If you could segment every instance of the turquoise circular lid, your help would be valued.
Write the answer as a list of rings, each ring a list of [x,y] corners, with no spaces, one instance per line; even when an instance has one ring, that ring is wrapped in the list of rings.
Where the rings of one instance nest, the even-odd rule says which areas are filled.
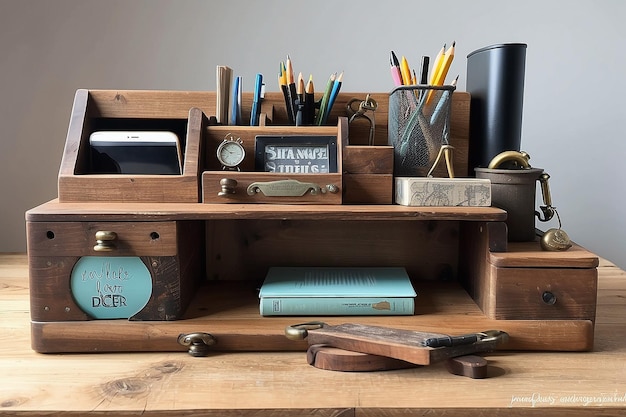
[[[86,256],[79,259],[72,271],[70,281],[71,292],[78,306],[88,315],[96,319],[116,319],[123,318],[128,319],[143,309],[150,299],[152,292],[152,280],[149,270],[139,257],[114,257]]]

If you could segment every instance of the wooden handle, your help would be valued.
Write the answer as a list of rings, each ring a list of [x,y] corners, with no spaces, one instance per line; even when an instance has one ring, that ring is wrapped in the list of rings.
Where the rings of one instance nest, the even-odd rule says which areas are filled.
[[[412,363],[388,357],[357,352],[350,351],[323,345],[310,345],[307,351],[307,362],[311,365],[317,368],[326,370],[352,372],[375,371],[393,370],[398,369],[412,368],[418,366]]]
[[[465,376],[474,379],[481,379],[487,377],[488,367],[488,361],[482,357],[475,355],[466,355],[463,356],[451,358],[446,361],[446,367],[449,372],[456,375]]]
[[[321,344],[351,351],[394,358],[419,365],[428,365],[432,363],[450,358],[474,353],[494,350],[499,342],[496,338],[488,341],[482,340],[475,343],[446,347],[431,348],[424,345],[426,339],[433,338],[442,338],[448,336],[443,334],[412,331],[376,326],[346,323],[341,325],[331,326],[325,326],[321,328],[308,331],[307,338],[309,345]]]

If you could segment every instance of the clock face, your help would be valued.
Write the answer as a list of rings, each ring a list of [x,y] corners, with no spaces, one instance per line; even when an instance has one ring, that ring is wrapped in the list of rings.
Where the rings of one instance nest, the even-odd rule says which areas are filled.
[[[243,147],[240,142],[234,141],[227,141],[222,143],[219,147],[217,151],[217,157],[221,164],[227,167],[234,167],[240,164],[243,160],[245,156],[245,151]]]

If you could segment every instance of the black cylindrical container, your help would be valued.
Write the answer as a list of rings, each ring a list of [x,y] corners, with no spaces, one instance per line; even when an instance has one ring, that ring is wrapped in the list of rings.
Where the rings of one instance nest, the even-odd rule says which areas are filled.
[[[509,150],[520,150],[526,54],[527,45],[520,43],[511,43],[488,46],[477,50],[468,55],[466,89],[471,95],[470,120],[469,167],[468,175],[473,176],[475,167],[487,167],[490,161],[499,153]]]

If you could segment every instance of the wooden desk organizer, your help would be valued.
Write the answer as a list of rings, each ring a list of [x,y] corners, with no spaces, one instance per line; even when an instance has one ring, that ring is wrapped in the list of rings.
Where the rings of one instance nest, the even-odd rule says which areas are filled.
[[[363,93],[340,93],[331,112],[327,126],[286,126],[287,117],[282,93],[267,93],[262,105],[263,122],[261,127],[232,126],[209,126],[206,117],[215,113],[215,92],[148,91],[136,90],[81,90],[75,94],[67,137],[58,177],[58,195],[61,202],[84,201],[137,202],[251,202],[353,204],[393,204],[393,149],[387,145],[387,127],[388,95],[384,93],[370,94],[379,103],[375,116],[375,146],[366,146],[370,126],[357,119],[348,126],[345,120],[347,103],[353,98],[365,98]],[[340,193],[300,199],[286,198],[272,199],[246,198],[240,193],[232,198],[217,198],[219,180],[223,177],[215,160],[216,143],[229,131],[251,139],[256,134],[274,133],[288,135],[303,135],[336,134],[341,144],[340,149],[339,169],[337,175],[317,175],[317,181],[324,184],[341,184]],[[91,174],[88,137],[95,130],[173,130],[179,135],[183,154],[182,175]],[[469,94],[456,91],[453,95],[451,127],[451,143],[455,148],[455,173],[468,172],[467,161],[469,127]],[[277,179],[264,173],[254,173],[248,160],[244,172],[236,174],[246,186],[253,181]],[[244,93],[244,114],[249,114],[251,107],[251,93]],[[252,140],[246,140],[247,151],[252,155],[254,149]],[[439,167],[434,175],[446,175],[444,168]],[[309,177],[289,176],[306,181]]]
[[[215,350],[306,350],[306,344],[286,340],[283,328],[313,317],[259,317],[257,289],[270,266],[404,266],[418,291],[415,316],[389,317],[358,317],[359,323],[453,334],[499,329],[511,335],[504,349],[589,351],[593,348],[598,258],[578,246],[567,252],[542,252],[537,241],[523,245],[507,243],[506,212],[494,207],[408,207],[391,204],[392,154],[387,144],[387,94],[372,94],[378,103],[375,146],[364,146],[370,126],[344,126],[345,106],[349,100],[366,94],[341,93],[325,127],[285,127],[280,122],[287,119],[282,94],[267,94],[262,108],[264,127],[242,127],[208,126],[207,117],[215,112],[215,94],[203,92],[81,91],[77,92],[59,178],[59,199],[30,210],[26,213],[30,277],[32,348],[40,352],[179,351],[187,349],[176,341],[180,333],[209,332],[218,340]],[[282,201],[276,204],[241,204],[244,200],[223,204],[215,182],[224,174],[215,163],[215,146],[231,130],[251,138],[258,131],[336,133],[341,143],[341,169],[332,180],[341,181],[343,190],[330,205],[327,201]],[[86,174],[85,139],[98,125],[119,126],[133,120],[185,130],[185,169],[181,176],[99,176]],[[138,257],[151,273],[153,293],[145,308],[129,320],[94,320],[78,307],[70,290],[70,275],[79,259],[83,257]],[[456,173],[468,172],[469,94],[454,92],[452,106],[451,135]],[[98,231],[114,231],[113,252],[98,252]],[[236,172],[243,183],[264,173]],[[356,318],[326,317],[328,324],[339,324]],[[250,95],[244,95],[244,113],[250,113]]]
[[[343,166],[343,143],[348,134],[347,118],[343,117],[338,120],[337,126],[304,126],[300,127],[267,125],[258,127],[240,126],[210,126],[204,129],[205,155],[207,170],[202,173],[202,201],[206,203],[266,203],[299,204],[309,203],[324,204],[342,204],[343,184],[342,180]],[[327,136],[336,137],[336,155],[337,168],[336,172],[309,174],[291,174],[271,172],[260,172],[255,170],[255,139],[256,135],[287,136]],[[239,171],[226,171],[221,169],[216,158],[216,151],[226,134],[242,139],[246,157]],[[254,184],[268,183],[288,189],[273,196],[265,195],[262,190],[248,192]],[[292,184],[299,188],[294,196],[288,195]],[[301,186],[307,183],[318,188],[312,189]],[[230,187],[226,190],[223,181],[229,181]]]

